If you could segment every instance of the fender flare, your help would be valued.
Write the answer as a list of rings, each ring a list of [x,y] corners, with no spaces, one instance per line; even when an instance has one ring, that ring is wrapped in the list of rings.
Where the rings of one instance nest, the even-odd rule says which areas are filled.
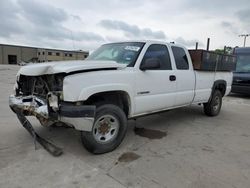
[[[209,101],[210,103],[213,93],[215,90],[219,85],[224,85],[225,87],[225,91],[223,91],[224,93],[222,93],[222,96],[224,96],[226,90],[227,86],[227,82],[224,80],[216,80],[213,85],[211,92],[210,99],[209,97]]]

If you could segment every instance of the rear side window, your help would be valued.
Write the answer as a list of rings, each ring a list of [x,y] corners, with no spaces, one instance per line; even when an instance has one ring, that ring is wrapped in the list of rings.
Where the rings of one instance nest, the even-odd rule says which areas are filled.
[[[173,53],[177,69],[184,70],[185,70],[189,69],[189,65],[188,63],[187,56],[183,48],[173,46],[171,47],[173,52]]]
[[[159,60],[160,62],[160,68],[157,70],[171,70],[172,68],[169,53],[168,49],[165,45],[157,44],[153,44],[149,46],[146,52],[142,61],[142,65],[147,59],[154,58],[155,58]]]

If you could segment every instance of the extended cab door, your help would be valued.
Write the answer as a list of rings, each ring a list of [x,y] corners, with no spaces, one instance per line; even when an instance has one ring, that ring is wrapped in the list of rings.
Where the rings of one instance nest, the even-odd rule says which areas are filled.
[[[146,61],[151,60],[158,62],[160,66],[156,68],[153,68],[145,70],[139,70],[136,74],[136,84],[135,103],[136,107],[135,114],[136,115],[153,112],[164,109],[170,108],[174,106],[176,97],[175,93],[176,89],[176,83],[174,74],[172,68],[168,47],[163,44],[151,44],[147,49],[141,62],[140,67],[143,67]]]
[[[175,106],[182,106],[191,104],[193,100],[195,92],[195,75],[190,57],[187,50],[181,47],[175,46],[171,46],[174,58],[176,70],[175,69],[176,82],[177,86],[176,91],[176,99]]]

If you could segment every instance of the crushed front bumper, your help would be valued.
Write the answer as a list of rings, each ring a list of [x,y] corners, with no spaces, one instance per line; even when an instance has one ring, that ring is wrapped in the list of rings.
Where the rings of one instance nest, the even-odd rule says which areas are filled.
[[[25,96],[27,97],[11,95],[9,98],[9,106],[17,116],[20,122],[23,126],[31,135],[34,139],[34,143],[39,142],[48,152],[54,156],[60,156],[63,152],[61,148],[48,141],[37,134],[29,121],[25,116],[35,116],[42,124],[47,126],[51,125],[55,122],[63,122],[73,127],[78,130],[85,131],[92,131],[92,127],[94,122],[95,110],[95,106],[91,105],[80,105],[66,104],[68,103],[62,104],[58,104],[58,99],[56,95],[49,93],[47,102],[35,96]]]
[[[69,103],[65,103],[59,104],[58,101],[59,101],[56,95],[50,93],[47,101],[45,101],[36,96],[19,96],[11,95],[9,98],[9,104],[11,109],[16,113],[17,110],[25,116],[34,116],[44,125],[49,126],[56,122],[62,122],[67,124],[72,127],[73,127],[77,130],[84,131],[92,131],[93,123],[94,123],[95,109],[96,109],[94,105],[77,105]]]

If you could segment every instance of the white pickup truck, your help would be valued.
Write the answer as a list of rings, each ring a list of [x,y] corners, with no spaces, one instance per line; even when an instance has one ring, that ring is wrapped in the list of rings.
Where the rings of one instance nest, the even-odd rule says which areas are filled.
[[[232,72],[227,72],[195,71],[188,50],[183,46],[170,43],[151,41],[134,41],[130,42],[124,42],[105,44],[92,53],[86,60],[79,61],[52,62],[23,66],[17,74],[17,80],[15,86],[15,94],[10,96],[10,106],[15,112],[24,116],[31,115],[36,116],[43,126],[48,126],[60,122],[72,127],[81,132],[82,142],[88,151],[97,154],[108,152],[114,150],[122,141],[127,131],[127,119],[136,119],[137,117],[153,113],[195,104],[203,104],[205,114],[211,116],[215,116],[219,114],[222,103],[222,97],[228,94],[231,90],[232,78]]]

